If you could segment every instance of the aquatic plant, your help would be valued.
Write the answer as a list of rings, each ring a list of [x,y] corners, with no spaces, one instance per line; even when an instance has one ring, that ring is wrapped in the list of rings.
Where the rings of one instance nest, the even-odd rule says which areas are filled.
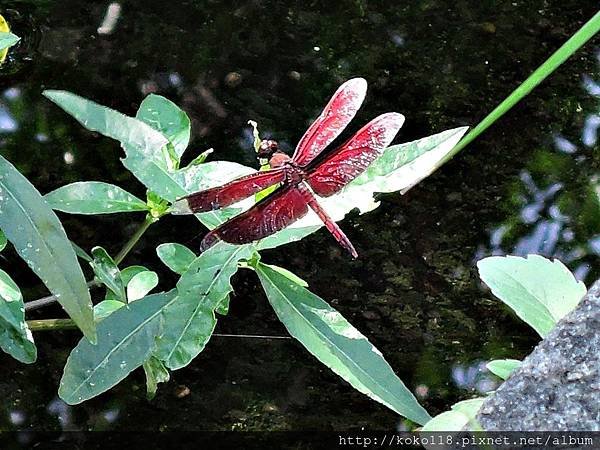
[[[534,329],[543,339],[560,320],[574,309],[584,296],[587,290],[583,282],[577,281],[572,273],[558,260],[550,260],[538,255],[529,255],[525,257],[508,256],[504,257],[498,256],[484,258],[477,263],[481,280],[491,289],[492,293],[506,305],[513,310],[515,314]],[[476,420],[476,416],[486,397],[479,397],[455,403],[451,409],[436,416],[423,426],[423,431],[459,431],[466,428],[476,431],[480,428]],[[485,367],[492,373],[503,380],[507,379],[522,361],[511,359],[502,359],[488,362]]]
[[[69,355],[58,394],[69,404],[79,403],[111,388],[139,366],[145,369],[149,397],[155,394],[158,384],[169,379],[169,371],[185,367],[202,351],[212,335],[218,316],[227,314],[232,287],[229,280],[241,268],[256,271],[271,306],[287,329],[316,357],[360,391],[420,425],[431,418],[397,376],[378,350],[336,310],[307,289],[307,283],[286,269],[261,262],[260,251],[296,241],[318,230],[322,224],[308,217],[257,243],[236,246],[220,243],[199,255],[179,243],[163,243],[156,248],[158,257],[180,277],[173,290],[151,294],[158,283],[158,275],[142,266],[119,267],[148,228],[170,214],[170,205],[179,197],[255,171],[247,166],[223,161],[206,162],[207,152],[202,153],[190,164],[181,168],[181,157],[189,143],[190,121],[184,112],[164,97],[149,95],[141,104],[136,117],[130,117],[65,91],[47,91],[45,95],[81,122],[83,126],[120,142],[125,154],[123,165],[149,190],[144,201],[117,186],[95,181],[72,183],[43,196],[5,158],[0,158],[0,210],[0,227],[13,246],[54,295],[49,298],[24,304],[18,288],[6,273],[0,274],[1,320],[0,347],[23,362],[34,362],[36,354],[30,331],[78,326],[85,335]],[[368,169],[341,192],[322,203],[336,221],[356,207],[362,214],[378,207],[373,195],[377,192],[404,192],[437,169],[441,164],[467,144],[457,144],[467,130],[463,126],[409,143],[391,146]],[[68,241],[59,219],[51,209],[76,214],[144,213],[146,219],[114,258],[99,246],[89,254]],[[598,14],[559,51],[529,85],[529,89],[518,89],[502,109],[468,136],[472,140],[527,93],[597,31],[600,25]],[[73,319],[25,321],[24,309],[32,309],[57,300]],[[252,204],[252,198],[247,204],[195,215],[210,230]],[[93,306],[76,255],[88,262],[95,276],[88,284],[101,285],[106,289],[104,300]]]

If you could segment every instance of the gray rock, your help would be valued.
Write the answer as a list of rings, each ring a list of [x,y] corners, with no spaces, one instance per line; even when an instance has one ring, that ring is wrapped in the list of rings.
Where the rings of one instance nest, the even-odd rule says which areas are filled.
[[[534,350],[511,376],[493,395],[485,401],[477,417],[484,430],[492,431],[600,431],[600,279],[591,288],[576,309],[562,319],[550,333]]]

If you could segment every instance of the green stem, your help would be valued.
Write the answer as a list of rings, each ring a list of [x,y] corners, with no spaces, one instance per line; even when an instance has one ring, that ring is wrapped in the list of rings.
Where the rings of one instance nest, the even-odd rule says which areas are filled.
[[[540,66],[500,104],[490,113],[457,144],[450,153],[446,155],[442,162],[446,162],[470,143],[528,94],[600,30],[600,12],[598,12],[586,23],[568,40]]]
[[[118,253],[114,260],[117,266],[121,263],[147,230],[157,219],[156,219],[150,215],[147,215],[145,220]]]
[[[27,321],[27,325],[31,331],[49,331],[60,330],[77,329],[77,326],[73,320],[69,319],[45,319],[43,320],[31,320]]]
[[[158,220],[150,215],[148,215],[145,220],[125,244],[115,258],[115,263],[119,265],[133,248],[150,226],[153,223]],[[25,303],[25,310],[28,311],[40,308],[53,303],[57,301],[57,296],[52,295],[31,301]],[[97,281],[93,280],[87,283],[88,287],[92,287],[97,285]],[[52,319],[55,320],[62,320],[60,319]]]

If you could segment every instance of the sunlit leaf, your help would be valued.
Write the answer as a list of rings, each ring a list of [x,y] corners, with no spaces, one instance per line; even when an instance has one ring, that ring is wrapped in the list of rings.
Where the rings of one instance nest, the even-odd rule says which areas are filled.
[[[112,257],[101,247],[94,247],[91,252],[93,257],[92,261],[90,264],[95,274],[98,278],[103,283],[116,295],[118,300],[126,301],[125,286],[122,280],[120,272]]]
[[[280,273],[261,263],[257,263],[256,269],[265,292],[278,317],[293,337],[299,340],[302,345],[318,359],[358,390],[407,418],[421,424],[425,423],[431,418],[428,414],[397,376],[378,350],[338,312],[317,296]]]
[[[504,380],[508,379],[512,372],[517,369],[520,365],[522,361],[511,359],[503,359],[501,360],[493,360],[486,364],[486,368],[492,373],[500,378]]]
[[[7,240],[5,234],[0,229],[0,251],[2,251],[6,248],[7,242]]]
[[[127,286],[133,277],[139,273],[148,271],[150,270],[145,267],[137,265],[133,265],[135,266],[130,266],[120,271],[120,275],[123,286]],[[105,300],[117,300],[122,302],[124,300],[119,300],[119,297],[112,292],[112,290],[107,290]]]
[[[191,193],[221,184],[243,175],[254,172],[254,170],[239,164],[222,161],[196,165],[177,170],[170,167],[168,156],[165,148],[169,142],[162,134],[140,120],[130,117],[86,99],[65,91],[46,90],[44,95],[70,114],[86,128],[120,141],[127,157],[122,162],[147,188],[170,202]],[[198,214],[198,219],[206,226],[212,229],[233,215],[240,212],[240,208],[227,208],[222,210]]]
[[[108,183],[91,181],[93,182],[77,182],[63,186],[45,195],[45,199],[53,209],[74,214],[105,214],[122,212],[147,211],[148,207],[145,202],[136,197],[117,186]]]
[[[96,322],[100,322],[117,310],[126,305],[123,301],[115,300],[104,300],[94,306],[94,319]]]
[[[86,128],[117,140],[121,143],[125,151],[126,157],[122,162],[142,183],[165,199],[172,201],[186,193],[172,176],[169,171],[167,162],[163,149],[169,141],[162,134],[140,120],[130,117],[86,99],[65,91],[47,90],[43,94],[75,118]]]
[[[529,255],[525,258],[512,256],[502,257],[491,257],[480,260],[477,264],[481,278],[491,290],[494,295],[515,311],[518,316],[536,330],[544,338],[561,318],[574,309],[586,292],[586,287],[582,282],[578,282],[570,271],[558,260],[552,261],[538,255]]]
[[[274,270],[284,276],[290,280],[294,283],[299,285],[303,287],[308,287],[308,283],[304,280],[295,274],[285,268],[274,265],[266,264],[262,264]]]
[[[174,370],[185,366],[204,349],[216,325],[215,310],[223,300],[232,290],[230,279],[238,268],[238,261],[249,258],[254,250],[250,245],[235,246],[223,243],[219,243],[207,250],[197,257],[182,276],[177,284],[178,300],[164,311],[164,327],[163,332],[158,341],[158,348],[154,354],[165,363],[167,367]]]
[[[189,143],[191,130],[190,120],[185,112],[174,103],[164,97],[150,93],[141,103],[137,113],[136,118],[144,122],[163,134],[172,144],[178,159],[182,156]]]
[[[187,167],[196,165],[203,164],[210,155],[214,152],[214,148],[210,148],[204,151],[190,162]]]
[[[477,423],[476,418],[477,413],[486,399],[482,397],[459,402],[453,405],[451,410],[439,414],[424,425],[421,431],[422,433],[433,432],[445,432],[460,431],[464,429],[473,430],[477,430],[480,428]],[[426,448],[435,448],[432,446]]]
[[[88,263],[92,261],[92,257],[84,250],[82,248],[72,241],[70,241],[71,245],[73,248],[76,255],[81,259],[82,259]]]
[[[181,275],[187,270],[190,265],[196,258],[195,253],[187,247],[181,244],[175,243],[163,243],[157,247],[156,251],[158,256],[165,265],[174,272]]]
[[[37,357],[37,350],[34,343],[32,335],[25,321],[24,305],[22,296],[18,287],[6,272],[0,270],[0,346],[4,352],[8,353],[16,359],[24,363],[34,363]]]
[[[6,59],[8,48],[12,46],[17,43],[20,39],[19,37],[9,32],[4,32],[0,31],[0,65]]]
[[[400,191],[404,192],[426,177],[437,168],[443,158],[456,144],[467,130],[467,127],[461,127],[407,143],[388,147],[381,156],[370,165],[365,172],[347,186],[339,193],[327,198],[318,198],[319,202],[334,220],[339,221],[349,212],[354,209],[358,209],[361,214],[371,211],[379,206],[379,202],[375,201],[374,194]],[[306,216],[285,229],[260,241],[257,245],[259,249],[273,248],[286,243],[299,240],[319,229],[324,224],[311,210]]]
[[[165,307],[175,301],[177,293],[173,290],[167,293],[154,294],[134,302],[113,312],[109,319],[101,321],[97,326],[98,340],[97,345],[92,345],[85,339],[81,339],[68,358],[60,384],[59,395],[67,404],[78,404],[107,390],[125,378],[130,372],[139,367],[149,358],[156,345],[155,341],[161,330],[161,314]]]
[[[150,399],[154,398],[158,387],[158,383],[163,383],[169,381],[170,377],[168,369],[164,365],[164,363],[155,357],[151,356],[148,360],[143,363],[143,366],[146,377],[147,391],[147,398]]]
[[[129,302],[141,299],[145,296],[158,285],[159,280],[156,272],[150,271],[144,271],[134,275],[128,283],[126,288],[127,292],[127,298]]]
[[[89,340],[95,340],[95,328],[90,295],[75,253],[58,218],[34,186],[5,159],[0,156],[0,227],[23,259],[40,278],[52,293],[57,296],[59,302],[83,332]]]

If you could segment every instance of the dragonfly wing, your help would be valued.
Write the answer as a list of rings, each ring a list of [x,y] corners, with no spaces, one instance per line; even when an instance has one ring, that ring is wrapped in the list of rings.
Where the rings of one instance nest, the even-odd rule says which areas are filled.
[[[228,206],[263,190],[284,180],[285,176],[283,169],[279,168],[255,173],[239,178],[221,186],[212,188],[194,193],[177,200],[174,205],[174,214],[187,214],[210,211]]]
[[[231,219],[207,234],[200,245],[202,251],[209,247],[219,240],[235,244],[249,243],[266,237],[284,228],[304,216],[308,211],[308,206],[303,196],[296,187],[288,185],[278,189],[272,194],[265,198],[243,213]]]
[[[360,107],[366,95],[367,83],[363,78],[354,78],[346,82],[340,86],[324,109],[321,114],[311,125],[300,140],[292,158],[298,165],[303,166],[309,163],[342,132],[352,119]]]
[[[306,180],[314,192],[321,197],[327,197],[335,194],[364,171],[383,151],[392,141],[404,122],[404,116],[397,113],[388,113],[375,118],[360,130],[344,144],[335,150],[321,162],[309,170]]]

